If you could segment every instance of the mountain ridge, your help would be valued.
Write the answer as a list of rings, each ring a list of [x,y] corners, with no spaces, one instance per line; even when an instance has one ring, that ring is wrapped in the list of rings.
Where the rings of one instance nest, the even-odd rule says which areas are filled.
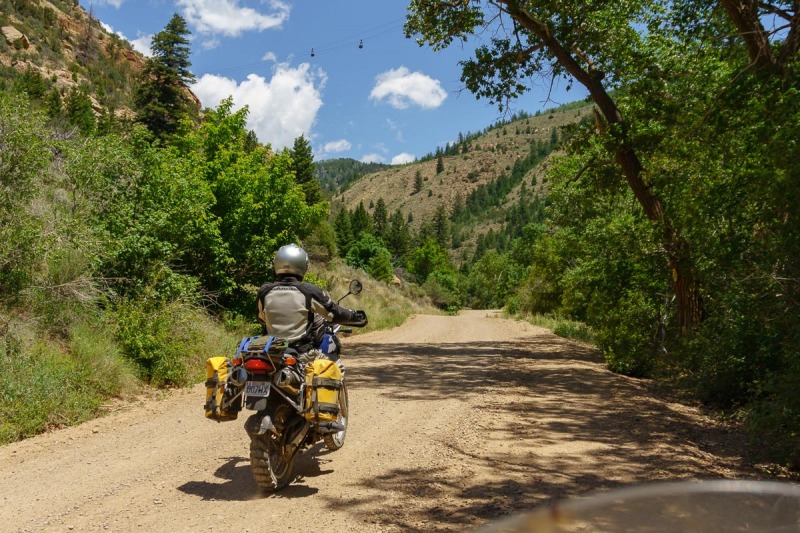
[[[353,182],[350,186],[335,193],[333,197],[334,204],[340,208],[355,209],[362,201],[367,208],[382,197],[390,214],[399,211],[412,214],[412,224],[417,227],[431,221],[439,205],[444,205],[449,214],[452,210],[459,194],[464,201],[469,194],[499,178],[512,172],[516,162],[525,159],[538,144],[551,142],[555,136],[560,138],[562,129],[591,117],[591,104],[576,102],[535,115],[527,115],[487,127],[482,133],[465,138],[456,150],[449,146],[432,157],[366,174]],[[543,172],[548,163],[545,159],[526,172],[525,177],[509,193],[509,199],[519,196],[521,182],[536,190],[541,189]],[[415,193],[415,185],[417,173],[422,177],[422,187]]]

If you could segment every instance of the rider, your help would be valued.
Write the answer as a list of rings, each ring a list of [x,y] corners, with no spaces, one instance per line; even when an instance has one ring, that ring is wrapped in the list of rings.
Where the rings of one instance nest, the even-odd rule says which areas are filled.
[[[332,300],[329,294],[318,287],[303,281],[309,262],[307,251],[294,243],[280,247],[273,261],[277,281],[264,284],[259,288],[257,299],[259,321],[265,326],[268,334],[286,340],[290,346],[302,354],[320,345],[324,331],[325,321],[345,324],[366,325],[366,316],[363,312],[341,307]]]

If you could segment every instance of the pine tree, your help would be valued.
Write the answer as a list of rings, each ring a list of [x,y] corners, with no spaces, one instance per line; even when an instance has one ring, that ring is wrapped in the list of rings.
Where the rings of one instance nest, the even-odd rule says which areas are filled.
[[[551,130],[550,147],[551,149],[554,148],[558,145],[559,139],[558,131],[554,126]]]
[[[312,149],[310,144],[302,134],[301,136],[295,139],[293,147],[291,151],[292,159],[292,169],[295,175],[295,182],[301,186],[305,194],[306,205],[313,205],[318,203],[324,199],[320,186],[314,175],[314,163]]]
[[[385,242],[396,264],[401,264],[410,250],[411,240],[411,235],[408,226],[405,222],[402,211],[398,210],[389,218],[388,228],[386,232]]]
[[[62,111],[62,103],[61,96],[57,88],[53,87],[47,94],[46,103],[46,112],[49,118],[54,118],[59,115]]]
[[[342,209],[337,215],[334,224],[336,239],[336,243],[338,250],[339,257],[345,257],[350,249],[354,241],[354,236],[352,230],[350,219],[350,216],[346,209]]]
[[[90,98],[83,89],[73,89],[69,94],[65,103],[65,111],[69,122],[80,130],[82,134],[89,135],[95,133],[97,125]]]
[[[463,197],[461,191],[457,191],[451,211],[450,219],[455,222],[459,220],[465,208],[464,203]]]
[[[436,168],[436,173],[439,174],[444,171],[444,166],[442,153],[440,152],[438,155],[437,159]]]
[[[351,216],[351,227],[356,241],[362,233],[373,233],[373,227],[372,220],[366,210],[362,201],[354,211]]]
[[[414,185],[414,193],[418,193],[422,190],[423,184],[423,178],[421,172],[422,171],[417,170],[415,174]]]
[[[194,81],[195,77],[190,71],[191,63],[189,59],[190,52],[188,36],[190,32],[184,19],[179,14],[175,14],[164,29],[153,37],[151,45],[152,57],[148,59],[144,71],[144,80],[137,90],[135,96],[135,103],[138,109],[137,118],[150,129],[158,138],[167,139],[177,131],[181,120],[196,111],[188,93],[187,85]]]
[[[437,208],[434,216],[433,223],[434,236],[436,241],[441,247],[446,248],[451,241],[450,228],[450,224],[444,204],[440,204]]]
[[[378,199],[373,212],[372,218],[374,226],[375,235],[383,239],[386,233],[388,224],[388,211],[385,202],[382,197]]]
[[[393,280],[393,270],[390,253],[385,249],[383,249],[370,259],[367,268],[368,273],[375,279],[388,283]]]

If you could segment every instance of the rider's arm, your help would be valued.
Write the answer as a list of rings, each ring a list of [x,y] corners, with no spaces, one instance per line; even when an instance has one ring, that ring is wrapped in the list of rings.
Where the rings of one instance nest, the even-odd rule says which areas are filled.
[[[330,322],[343,323],[354,322],[357,318],[357,314],[354,310],[342,307],[336,304],[332,299],[328,293],[316,286],[308,284],[308,289],[311,295],[312,307],[313,311],[319,314]]]

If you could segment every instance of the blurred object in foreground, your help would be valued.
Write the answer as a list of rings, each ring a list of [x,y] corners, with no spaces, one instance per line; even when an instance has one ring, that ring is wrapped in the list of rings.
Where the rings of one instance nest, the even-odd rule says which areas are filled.
[[[800,485],[776,482],[735,480],[714,480],[659,483],[624,488],[567,501],[487,524],[479,529],[478,533],[562,533],[571,532],[614,533],[730,533],[734,532],[783,533],[800,533]]]

